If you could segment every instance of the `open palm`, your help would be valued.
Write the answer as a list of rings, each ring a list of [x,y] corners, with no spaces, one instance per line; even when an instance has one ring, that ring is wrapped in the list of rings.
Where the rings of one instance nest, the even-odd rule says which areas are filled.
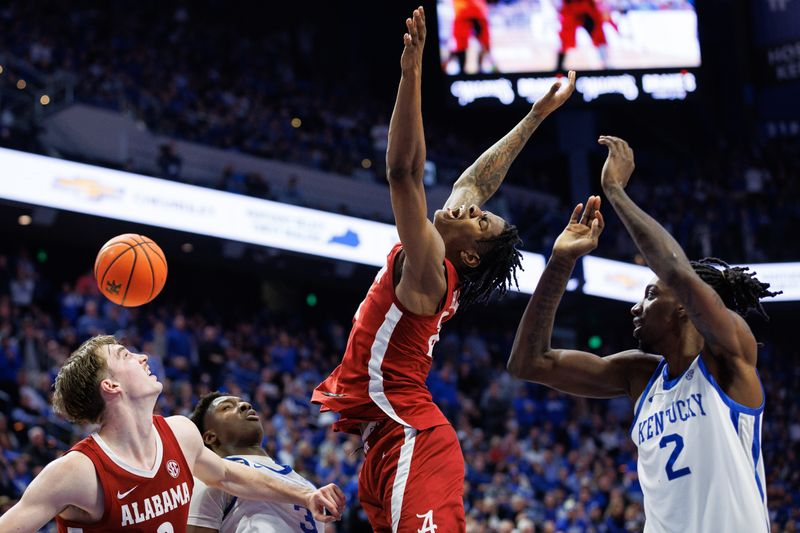
[[[553,253],[575,259],[587,254],[594,250],[597,246],[600,235],[604,227],[604,221],[600,209],[601,200],[599,196],[592,196],[587,200],[586,205],[578,204],[573,211],[568,224],[555,241]]]

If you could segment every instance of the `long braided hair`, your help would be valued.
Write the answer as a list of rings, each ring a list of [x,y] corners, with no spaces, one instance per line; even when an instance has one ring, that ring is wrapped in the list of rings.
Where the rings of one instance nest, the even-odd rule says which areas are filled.
[[[760,300],[766,297],[774,297],[783,291],[769,291],[770,284],[757,280],[755,272],[749,272],[749,267],[733,267],[718,258],[709,257],[696,261],[691,261],[691,266],[701,279],[715,290],[727,307],[744,317],[753,311],[766,320],[770,319],[764,310]]]
[[[473,268],[466,268],[459,271],[462,281],[461,295],[459,299],[459,306],[463,308],[476,303],[487,303],[495,293],[500,297],[506,293],[513,283],[518,286],[516,275],[517,268],[522,269],[521,264],[522,255],[517,247],[522,243],[516,226],[506,223],[502,232],[497,236],[476,241],[478,245],[478,252],[481,259],[479,265]]]

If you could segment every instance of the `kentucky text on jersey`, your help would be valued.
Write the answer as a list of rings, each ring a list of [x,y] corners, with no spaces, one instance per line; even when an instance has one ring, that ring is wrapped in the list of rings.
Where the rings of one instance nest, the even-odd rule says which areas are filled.
[[[672,401],[665,409],[656,412],[638,423],[638,444],[641,444],[654,437],[661,435],[665,430],[665,423],[668,430],[683,423],[688,421],[692,418],[700,416],[707,416],[703,406],[701,393],[692,393],[685,399]]]
[[[121,509],[122,520],[121,527],[133,524],[138,524],[163,515],[181,506],[188,505],[190,501],[190,490],[187,482],[184,482],[163,492],[129,504],[122,504]]]

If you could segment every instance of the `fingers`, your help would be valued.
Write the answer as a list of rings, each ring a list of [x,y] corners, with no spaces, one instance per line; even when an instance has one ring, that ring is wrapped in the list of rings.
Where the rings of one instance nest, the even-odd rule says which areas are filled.
[[[316,494],[317,505],[314,513],[318,515],[317,519],[326,522],[331,522],[340,518],[341,514],[337,505],[321,491]],[[324,514],[326,509],[330,514]]]
[[[604,219],[600,211],[595,211],[594,219],[591,224],[591,234],[592,238],[597,238],[602,232],[604,228]]]
[[[633,152],[632,150],[626,141],[618,137],[601,135],[598,140],[598,143],[607,147],[610,154],[612,153],[629,159],[633,159]]]
[[[412,18],[406,18],[406,24],[408,33],[411,37],[412,43],[416,43],[418,38],[418,34],[417,29],[415,22]]]
[[[425,22],[424,14],[424,10],[421,6],[415,10],[413,16],[420,40],[424,42],[426,29]]]
[[[601,201],[599,196],[592,195],[594,196],[590,196],[586,203],[586,208],[580,220],[580,224],[582,224],[589,227],[594,219],[594,214],[599,210]]]
[[[578,223],[578,220],[580,215],[583,208],[583,204],[579,202],[573,210],[572,214],[571,215],[569,223],[574,224]]]
[[[325,488],[330,488],[330,493],[331,498],[335,501],[337,505],[340,510],[344,508],[346,504],[346,498],[343,492],[339,487],[334,484],[330,484]]]

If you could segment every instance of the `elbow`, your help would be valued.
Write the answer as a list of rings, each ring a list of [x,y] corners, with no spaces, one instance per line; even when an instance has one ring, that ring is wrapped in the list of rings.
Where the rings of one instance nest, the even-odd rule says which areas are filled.
[[[387,168],[386,172],[387,178],[390,184],[394,183],[396,184],[413,182],[414,183],[420,182],[423,176],[424,166],[416,166],[410,162],[403,161],[401,162],[392,162],[387,160]]]
[[[539,350],[527,354],[526,358],[517,350],[513,349],[506,366],[508,372],[515,378],[536,383],[546,383],[548,370],[552,369],[553,361],[549,351]]]

